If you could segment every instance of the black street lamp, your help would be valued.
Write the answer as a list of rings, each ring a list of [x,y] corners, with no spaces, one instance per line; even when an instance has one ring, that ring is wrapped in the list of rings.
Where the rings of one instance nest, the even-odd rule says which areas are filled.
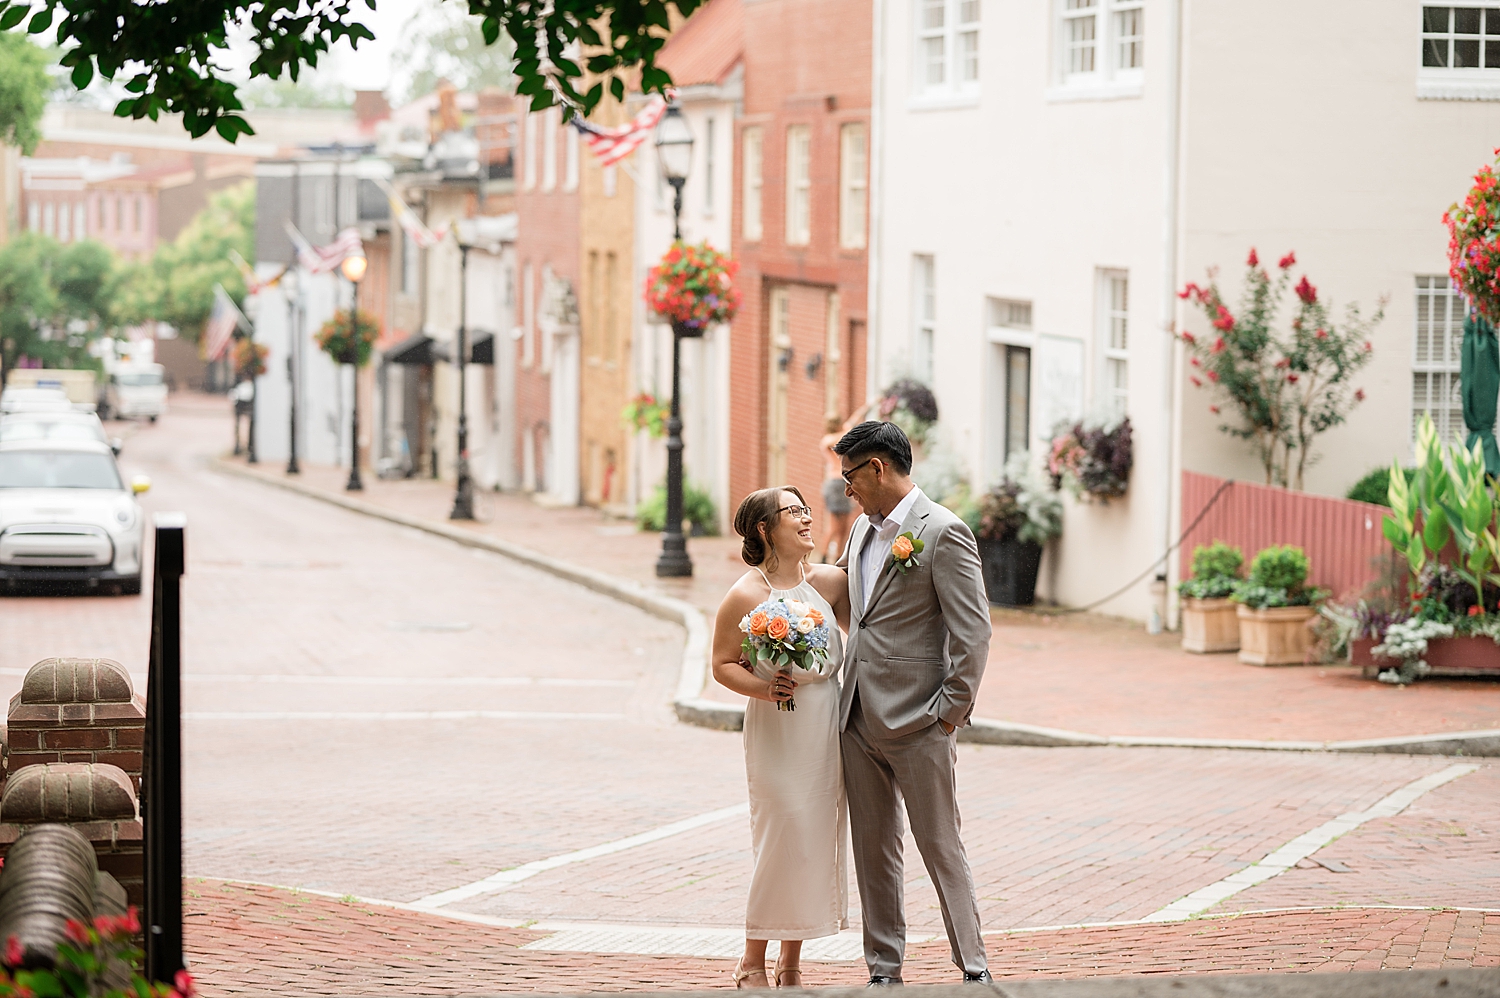
[[[353,372],[351,415],[351,471],[346,487],[346,491],[363,491],[359,467],[359,441],[358,372],[359,368],[358,329],[358,289],[367,267],[367,259],[361,249],[345,257],[340,265],[342,275],[352,283],[352,297],[350,315],[350,361]]]
[[[458,411],[457,430],[457,477],[455,497],[450,520],[474,520],[472,480],[470,476],[468,452],[468,433],[466,403],[466,367],[468,347],[467,328],[467,262],[471,245],[461,240],[458,244],[461,254],[460,317],[457,341]]]
[[[280,282],[287,305],[287,340],[288,348],[286,362],[289,387],[289,458],[285,474],[292,475],[300,474],[297,428],[298,420],[298,376],[297,361],[300,345],[296,296],[298,288],[297,269],[293,267],[285,271]]]
[[[682,531],[683,507],[682,423],[680,413],[680,356],[682,339],[701,337],[704,330],[673,321],[672,393],[668,423],[667,451],[668,455],[666,521],[663,527],[662,550],[654,570],[657,577],[691,577],[693,566],[686,549],[686,539]],[[674,239],[681,240],[680,220],[682,205],[682,193],[692,162],[693,135],[690,127],[678,108],[674,105],[668,107],[656,130],[655,142],[661,174],[674,191]]]

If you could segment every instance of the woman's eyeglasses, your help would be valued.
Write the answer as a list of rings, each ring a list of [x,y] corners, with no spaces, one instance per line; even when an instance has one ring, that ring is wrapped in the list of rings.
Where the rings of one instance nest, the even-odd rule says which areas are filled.
[[[813,510],[810,506],[802,505],[792,505],[777,509],[777,514],[784,512],[791,512],[797,518],[811,518],[813,514]]]

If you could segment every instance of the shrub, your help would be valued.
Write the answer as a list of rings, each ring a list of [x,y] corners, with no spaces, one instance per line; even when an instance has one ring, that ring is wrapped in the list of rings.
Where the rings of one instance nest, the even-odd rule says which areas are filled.
[[[1311,564],[1302,548],[1291,545],[1272,545],[1258,553],[1251,564],[1249,577],[1236,586],[1231,598],[1255,609],[1265,609],[1275,607],[1312,605],[1328,595],[1322,590],[1305,585]]]
[[[1022,542],[1042,544],[1062,534],[1062,505],[1056,494],[1047,490],[1039,475],[1031,468],[1028,454],[1022,452],[1013,455],[1006,463],[1004,475],[999,483],[981,497],[978,508],[978,528],[975,532],[978,539],[1000,541],[1014,535]]]
[[[1346,494],[1347,499],[1389,507],[1390,505],[1388,494],[1390,478],[1390,467],[1381,467],[1373,470],[1363,477],[1350,488]],[[1403,471],[1407,482],[1411,482],[1415,474],[1415,468],[1408,468]]]
[[[712,498],[705,492],[685,481],[683,497],[684,518],[693,525],[695,535],[716,536],[718,532],[717,514]],[[666,515],[666,488],[664,484],[657,487],[650,497],[637,505],[636,524],[643,530],[658,532],[664,530]]]
[[[1244,560],[1242,550],[1216,540],[1212,545],[1195,547],[1193,555],[1191,577],[1179,584],[1179,592],[1185,597],[1197,599],[1222,599],[1232,594],[1239,582]]]

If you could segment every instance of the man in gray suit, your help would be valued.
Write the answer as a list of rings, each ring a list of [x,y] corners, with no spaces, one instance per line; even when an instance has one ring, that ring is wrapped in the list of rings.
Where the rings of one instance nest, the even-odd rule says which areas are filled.
[[[910,481],[911,449],[905,434],[893,424],[873,421],[856,425],[835,445],[848,493],[862,508],[839,566],[848,572],[852,612],[840,704],[841,747],[864,929],[864,950],[872,986],[900,984],[905,945],[902,800],[941,907],[954,961],[968,982],[990,983],[971,872],[961,840],[955,780],[956,730],[969,722],[988,654],[991,626],[975,538],[960,518],[929,499]]]

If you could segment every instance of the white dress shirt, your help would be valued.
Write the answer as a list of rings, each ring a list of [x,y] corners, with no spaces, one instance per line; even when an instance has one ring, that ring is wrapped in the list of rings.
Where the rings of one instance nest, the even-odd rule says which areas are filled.
[[[873,516],[869,518],[871,530],[860,554],[859,568],[862,582],[861,590],[863,603],[861,611],[867,606],[872,591],[891,553],[894,540],[898,534],[900,527],[922,491],[914,485],[885,518],[878,520]]]

